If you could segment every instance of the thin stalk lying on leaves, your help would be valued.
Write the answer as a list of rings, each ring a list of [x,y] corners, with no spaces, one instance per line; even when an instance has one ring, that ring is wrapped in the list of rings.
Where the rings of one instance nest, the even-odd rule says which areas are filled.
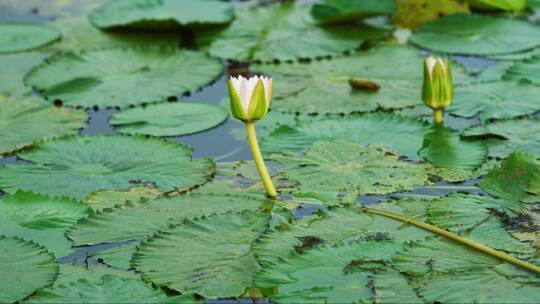
[[[367,213],[379,215],[394,219],[406,223],[408,223],[426,230],[453,240],[457,242],[465,245],[498,258],[502,260],[524,268],[534,272],[540,274],[540,267],[516,258],[508,254],[496,250],[487,246],[478,243],[448,231],[426,223],[417,220],[413,218],[388,211],[369,208],[363,208]]]

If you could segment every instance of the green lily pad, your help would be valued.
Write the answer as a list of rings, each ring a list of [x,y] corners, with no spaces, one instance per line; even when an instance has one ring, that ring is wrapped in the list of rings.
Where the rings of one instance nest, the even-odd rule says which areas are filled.
[[[537,47],[532,49],[516,53],[514,53],[498,55],[486,56],[490,59],[498,60],[503,61],[521,61],[527,59],[531,59],[540,55],[540,48]]]
[[[58,266],[55,262],[55,256],[45,249],[32,242],[24,241],[17,238],[7,238],[0,235],[0,272],[7,277],[0,282],[0,301],[4,303],[14,303],[28,296],[38,289],[45,287],[53,283],[58,273]]]
[[[17,165],[8,164],[0,169],[0,189],[13,194],[17,189],[55,196],[65,196],[79,199],[83,199],[92,193],[101,190],[126,190],[134,186],[151,185],[162,192],[185,191],[206,182],[214,172],[214,163],[208,159],[191,161],[190,148],[181,144],[152,138],[121,136],[88,136],[84,137],[71,137],[39,144],[32,150],[18,154],[19,157],[33,163]],[[42,179],[45,174],[48,178]]]
[[[126,191],[119,191],[105,190],[92,193],[84,202],[95,211],[103,211],[106,209],[111,209],[115,207],[119,207],[130,204],[138,203],[142,201],[140,200],[154,199],[161,195],[161,192],[154,188],[138,187],[133,187]]]
[[[311,12],[314,18],[317,22],[325,24],[334,23],[348,22],[357,20],[361,18],[379,15],[391,15],[394,11],[396,7],[394,0],[355,0],[351,1],[329,0],[325,0],[316,4],[312,8]]]
[[[0,56],[0,66],[2,66],[2,72],[0,75],[0,95],[7,96],[19,96],[31,92],[31,88],[25,86],[23,82],[24,75],[50,55],[46,53],[34,52],[24,52],[26,53],[9,54]]]
[[[375,49],[345,57],[332,60],[316,61],[309,64],[303,63],[298,63],[290,65],[279,65],[271,64],[251,66],[251,70],[260,71],[271,75],[275,78],[274,99],[272,106],[273,110],[291,113],[315,113],[319,114],[334,113],[369,112],[379,108],[390,109],[401,108],[421,104],[422,60],[418,53],[412,48],[401,46],[384,46]],[[377,84],[379,90],[355,89],[351,87],[349,80],[363,80]]]
[[[228,112],[222,107],[217,105],[198,103],[179,102],[177,103],[164,103],[128,109],[116,113],[111,117],[110,122],[116,129],[119,133],[134,134],[141,134],[157,136],[174,136],[192,134],[205,131],[209,129],[213,128],[222,123],[228,118]]]
[[[23,52],[39,48],[61,39],[61,34],[54,28],[42,25],[26,24],[16,24],[4,23],[0,25],[0,54]]]
[[[223,68],[220,62],[201,53],[178,49],[174,47],[156,46],[120,48],[97,50],[89,50],[76,53],[68,53],[51,58],[28,74],[25,80],[27,84],[37,88],[48,98],[61,100],[67,105],[87,107],[98,106],[106,107],[117,106],[124,107],[129,105],[161,101],[169,97],[196,90],[212,81],[221,73]]]
[[[429,0],[395,0],[397,7],[396,11],[392,18],[393,23],[404,28],[416,29],[421,25],[427,22],[439,19],[440,17],[459,13],[469,13],[469,9],[466,4],[458,1],[450,0],[439,0],[435,1]]]
[[[156,231],[165,229],[170,225],[178,224],[186,220],[214,214],[221,214],[233,210],[237,211],[246,210],[260,210],[264,205],[264,201],[242,196],[228,196],[222,195],[186,195],[168,198],[163,198],[122,208],[117,208],[101,213],[97,213],[79,222],[70,229],[66,235],[78,245],[88,245],[121,241],[143,239],[150,236]]]
[[[105,250],[90,255],[95,258],[100,262],[118,269],[127,270],[131,269],[131,260],[133,255],[136,251],[136,247],[140,244],[137,242],[135,243],[131,243],[124,245]]]
[[[99,282],[94,282],[83,279],[56,287],[39,290],[35,295],[24,301],[24,303],[122,303],[162,303],[166,301],[167,297],[165,292],[154,288],[150,285],[139,280],[128,278],[123,278],[109,274],[103,276]]]
[[[383,113],[370,113],[362,115],[352,115],[344,117],[327,117],[315,120],[303,121],[298,122],[296,126],[282,126],[278,128],[262,140],[262,148],[263,153],[299,152],[304,151],[317,141],[344,140],[363,145],[374,144],[381,144],[385,145],[395,152],[418,161],[417,151],[421,148],[425,136],[430,130],[429,125],[419,120]]]
[[[347,51],[355,50],[364,42],[383,38],[388,32],[384,30],[373,28],[362,24],[358,24],[352,27],[348,25],[339,25],[318,27],[312,19],[310,14],[311,6],[303,4],[285,3],[261,7],[246,8],[237,10],[235,21],[226,29],[217,33],[213,31],[198,37],[200,45],[208,45],[209,52],[212,56],[225,59],[232,59],[240,61],[259,61],[268,62],[276,60],[281,61],[290,61],[303,58],[312,58],[336,55],[340,55]]]
[[[0,155],[13,152],[29,146],[36,142],[61,136],[75,134],[86,125],[87,115],[83,111],[71,109],[48,106],[39,100],[31,97],[4,98],[0,97],[0,139]]]
[[[411,42],[423,48],[438,52],[469,55],[493,55],[518,52],[533,48],[540,45],[540,28],[530,23],[518,20],[482,15],[455,14],[443,18],[423,25],[418,32],[412,35]],[[521,33],[517,36],[515,33]]]
[[[149,28],[157,28],[202,25],[222,24],[230,22],[234,17],[234,10],[230,4],[214,0],[192,0],[188,1],[166,0],[111,0],[92,12],[89,17],[91,22],[98,27],[105,29],[116,27]]]
[[[470,6],[481,9],[493,10],[514,11],[521,11],[525,9],[527,4],[527,0],[465,0]]]
[[[482,139],[488,147],[488,154],[492,157],[505,158],[513,152],[518,151],[536,154],[540,154],[540,138],[536,135],[540,134],[540,119],[536,118],[524,118],[526,119],[497,121],[469,128],[463,132],[463,136]]]
[[[323,200],[337,200],[338,196],[345,195],[350,196],[353,201],[358,196],[364,194],[386,194],[401,191],[409,191],[414,187],[426,184],[428,180],[425,167],[401,161],[397,155],[383,146],[377,146],[371,145],[367,147],[344,141],[333,141],[331,142],[315,142],[311,148],[303,155],[275,157],[288,165],[284,173],[287,178],[296,182],[298,186],[292,190],[295,196],[311,196]]]
[[[533,83],[540,86],[540,55],[523,61],[515,63],[508,71],[506,75],[507,79],[518,80],[525,80],[529,82]]]
[[[187,221],[153,237],[149,241],[143,242],[133,257],[132,263],[136,270],[142,273],[144,279],[149,280],[159,286],[164,286],[185,294],[195,293],[208,298],[216,298],[237,297],[243,294],[246,289],[251,286],[254,275],[261,268],[256,260],[252,247],[256,241],[268,226],[269,216],[263,213],[246,211],[240,214],[232,213],[204,218],[199,221]]]
[[[536,157],[525,153],[516,152],[511,154],[508,158],[503,161],[500,168],[493,168],[480,183],[480,187],[491,195],[505,199],[509,201],[521,201],[525,202],[538,200],[538,198],[529,193],[529,187],[536,176],[540,175],[540,162]]]
[[[486,148],[482,142],[468,139],[461,139],[459,133],[447,128],[434,126],[430,132],[425,135],[423,145],[418,154],[437,168],[453,169],[465,171],[471,171],[478,168],[484,163],[487,152]]]
[[[117,269],[100,264],[95,263],[91,263],[87,265],[73,264],[64,263],[60,265],[60,272],[53,286],[56,287],[63,285],[67,285],[80,280],[83,279],[94,284],[98,284],[101,282],[104,275],[113,275],[121,278],[140,279],[140,275],[136,274],[137,273]]]
[[[540,111],[540,100],[534,97],[540,95],[540,87],[530,84],[507,81],[497,81],[494,82],[474,84],[467,86],[460,86],[456,91],[455,102],[449,109],[449,113],[460,116],[469,118],[477,115],[482,120],[511,118],[535,113]]]

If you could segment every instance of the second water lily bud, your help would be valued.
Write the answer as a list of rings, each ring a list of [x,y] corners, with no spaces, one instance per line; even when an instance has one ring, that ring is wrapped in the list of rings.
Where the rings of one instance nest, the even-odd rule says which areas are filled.
[[[450,64],[447,59],[444,60],[439,57],[431,57],[426,58],[424,62],[424,78],[422,94],[422,98],[425,105],[426,105],[435,111],[435,123],[442,123],[442,111],[452,103],[454,95],[452,73]]]
[[[250,79],[239,76],[237,78],[231,77],[228,81],[228,88],[230,99],[231,111],[234,117],[244,122],[256,122],[266,115],[270,106],[272,94],[272,79],[267,77],[257,76],[249,78]]]

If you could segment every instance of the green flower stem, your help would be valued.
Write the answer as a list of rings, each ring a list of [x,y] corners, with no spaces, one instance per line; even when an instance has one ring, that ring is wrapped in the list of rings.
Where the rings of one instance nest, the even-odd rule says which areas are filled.
[[[264,186],[268,196],[273,199],[277,199],[277,193],[266,167],[260,151],[256,136],[255,123],[247,122],[246,126],[248,141],[256,166]]]
[[[402,222],[411,224],[439,235],[443,236],[470,247],[498,258],[502,260],[522,267],[536,273],[540,274],[540,267],[523,261],[505,253],[501,252],[468,239],[448,231],[403,215],[383,210],[368,208],[364,208],[367,213],[379,215],[394,219]]]
[[[434,123],[437,124],[443,124],[444,119],[443,116],[443,109],[435,109],[434,112]]]

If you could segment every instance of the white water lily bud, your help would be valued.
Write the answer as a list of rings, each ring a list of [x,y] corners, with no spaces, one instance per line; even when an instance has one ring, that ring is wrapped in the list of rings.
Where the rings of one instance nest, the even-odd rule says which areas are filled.
[[[232,77],[228,80],[228,89],[230,97],[230,101],[231,111],[234,117],[245,122],[254,122],[264,117],[267,113],[270,106],[272,94],[272,78],[255,76],[248,79],[241,76],[236,77],[238,78]]]
[[[451,68],[449,62],[438,57],[427,57],[424,62],[424,79],[422,97],[425,105],[435,110],[440,110],[445,108],[450,105],[453,99],[453,82]]]

